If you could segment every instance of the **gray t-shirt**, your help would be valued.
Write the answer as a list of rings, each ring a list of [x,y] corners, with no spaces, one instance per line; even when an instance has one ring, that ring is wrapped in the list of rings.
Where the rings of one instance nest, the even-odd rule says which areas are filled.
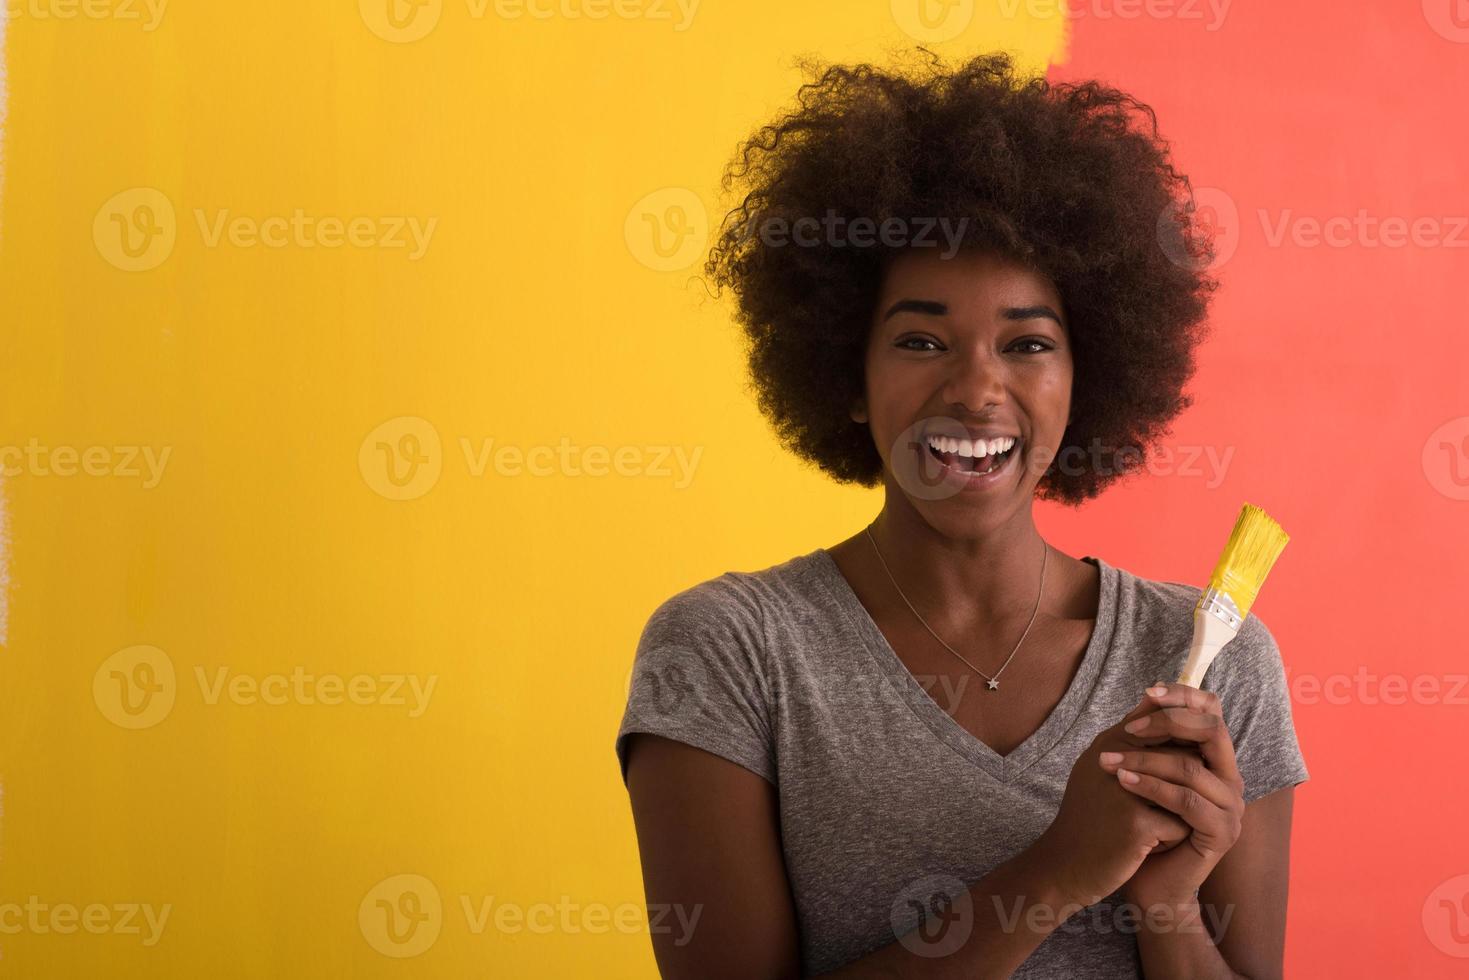
[[[920,924],[924,907],[942,913],[943,901],[1030,845],[1054,820],[1073,763],[1096,736],[1137,705],[1150,682],[1177,679],[1190,641],[1198,586],[1144,579],[1089,556],[1100,572],[1100,600],[1094,631],[1069,691],[1035,733],[1003,758],[964,729],[939,705],[988,693],[978,675],[943,686],[908,672],[827,552],[820,549],[757,572],[728,572],[673,595],[655,611],[642,632],[615,747],[626,782],[625,734],[652,732],[717,754],[765,778],[778,788],[781,840],[798,916],[803,977],[826,973],[893,941]],[[1295,735],[1282,660],[1271,633],[1253,613],[1206,673],[1202,687],[1218,693],[1250,801],[1309,778]],[[1111,980],[1141,976],[1136,936],[1138,923],[1115,892],[1049,934],[1013,977]]]

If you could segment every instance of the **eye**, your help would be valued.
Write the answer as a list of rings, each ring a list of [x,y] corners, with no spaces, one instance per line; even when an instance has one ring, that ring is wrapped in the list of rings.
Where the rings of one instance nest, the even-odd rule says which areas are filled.
[[[925,352],[932,349],[939,349],[938,343],[930,338],[918,336],[914,336],[901,339],[895,343],[895,347],[906,350],[917,350],[921,352]],[[932,346],[928,348],[917,348],[906,345],[915,344],[928,344]]]
[[[1054,349],[1054,346],[1047,341],[1037,338],[1032,337],[1020,340],[1011,345],[1012,349],[1016,347],[1028,347],[1033,349],[1023,351],[1026,353],[1038,353]]]

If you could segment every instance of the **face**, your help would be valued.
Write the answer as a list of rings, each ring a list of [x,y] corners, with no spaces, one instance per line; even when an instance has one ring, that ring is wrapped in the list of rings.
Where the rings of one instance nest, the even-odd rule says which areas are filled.
[[[1045,276],[992,254],[967,252],[945,259],[930,250],[914,250],[901,255],[889,266],[874,314],[866,352],[866,395],[851,414],[855,421],[868,423],[883,463],[889,493],[902,492],[931,522],[976,530],[1000,524],[1030,504],[1036,486],[1058,449],[1069,418],[1074,361],[1059,293]]]

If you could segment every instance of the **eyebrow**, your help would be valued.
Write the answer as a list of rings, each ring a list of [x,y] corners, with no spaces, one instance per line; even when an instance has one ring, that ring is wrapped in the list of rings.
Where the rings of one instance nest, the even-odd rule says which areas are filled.
[[[899,312],[914,312],[928,315],[943,316],[949,312],[947,304],[938,301],[911,299],[900,299],[887,309],[882,318],[883,323]],[[1053,320],[1060,326],[1065,326],[1058,313],[1046,304],[1021,307],[1006,307],[1001,310],[1001,314],[1006,320],[1019,321],[1037,318],[1048,318]]]

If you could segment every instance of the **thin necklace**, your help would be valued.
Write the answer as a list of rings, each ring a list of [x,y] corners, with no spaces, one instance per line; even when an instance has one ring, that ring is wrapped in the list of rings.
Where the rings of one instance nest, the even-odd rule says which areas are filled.
[[[937,641],[977,673],[986,678],[988,689],[997,690],[999,686],[998,678],[1014,657],[1030,630],[1036,618],[1044,587],[1045,573],[1049,549],[1043,541],[1043,557],[1040,587],[1030,620],[1020,639],[1005,662],[993,677],[981,671],[951,647],[933,631],[905,595],[890,571],[872,534],[869,525],[865,530],[884,569],[899,595],[908,606],[918,620]]]

